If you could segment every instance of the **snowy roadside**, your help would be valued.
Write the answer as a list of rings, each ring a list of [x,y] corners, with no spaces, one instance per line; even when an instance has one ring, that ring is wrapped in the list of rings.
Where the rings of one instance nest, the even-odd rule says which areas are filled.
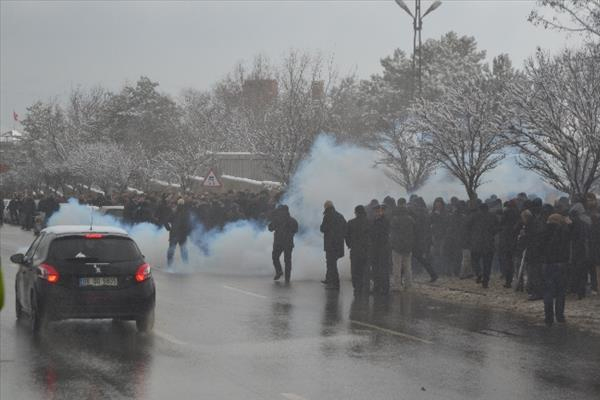
[[[489,290],[484,289],[472,279],[460,280],[456,278],[441,277],[433,284],[421,281],[417,278],[414,284],[416,291],[429,297],[454,303],[483,306],[498,310],[513,312],[531,318],[534,324],[543,325],[543,301],[528,301],[526,293],[516,292],[512,289],[503,288],[503,283],[498,275],[491,278]],[[570,294],[566,298],[565,316],[569,325],[600,335],[600,296],[590,296],[578,301],[576,295]]]

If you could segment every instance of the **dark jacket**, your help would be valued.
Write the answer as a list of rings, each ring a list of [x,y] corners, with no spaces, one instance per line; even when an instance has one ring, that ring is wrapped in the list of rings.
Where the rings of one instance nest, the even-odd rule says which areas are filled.
[[[369,250],[370,232],[370,223],[366,215],[360,215],[348,222],[347,227],[345,240],[348,247],[351,251],[351,256],[362,255],[368,255]]]
[[[184,205],[178,205],[176,209],[172,215],[170,220],[165,227],[166,227],[169,232],[169,242],[184,242],[187,238],[191,231],[190,214],[188,208]]]
[[[500,251],[508,252],[515,251],[517,247],[517,239],[519,231],[520,221],[520,213],[516,207],[506,207],[502,212],[500,223],[499,246]]]
[[[298,231],[298,222],[292,217],[291,217],[287,209],[279,208],[274,213],[271,221],[268,226],[269,231],[274,232],[274,238],[273,247],[288,249],[294,248],[294,236]]]
[[[415,232],[413,252],[422,254],[427,252],[430,250],[432,242],[431,231],[430,219],[426,209],[418,207],[412,209],[412,217],[415,222]]]
[[[483,253],[494,253],[494,238],[498,230],[497,219],[495,215],[488,211],[479,210],[479,211],[469,216],[467,223],[467,230],[470,240],[470,248],[472,252]]]
[[[564,263],[568,263],[570,258],[571,238],[571,231],[570,227],[564,224],[547,223],[541,233],[541,238],[540,242],[542,258],[542,262],[546,264]]]
[[[371,258],[374,268],[382,268],[389,267],[391,259],[390,234],[390,224],[388,219],[384,216],[374,220],[371,226],[370,234],[371,252]]]
[[[344,242],[346,231],[346,221],[342,215],[336,211],[334,207],[329,207],[324,211],[324,215],[320,230],[324,235],[324,251],[335,255],[339,258],[344,257]]]
[[[581,203],[577,203],[572,208],[570,212],[570,216],[573,222],[572,227],[573,240],[572,251],[572,257],[571,261],[574,263],[585,263],[591,261],[592,251],[592,247],[597,247],[597,244],[592,244],[590,241],[592,230],[592,220],[586,213]]]
[[[542,234],[545,224],[541,217],[537,216],[533,216],[524,224],[522,224],[522,229],[518,239],[518,250],[520,251],[527,250],[526,257],[526,262],[534,264],[538,264],[543,262],[542,238]]]
[[[390,222],[390,240],[391,248],[398,253],[403,254],[408,254],[413,250],[415,239],[415,222],[405,207],[398,207]]]

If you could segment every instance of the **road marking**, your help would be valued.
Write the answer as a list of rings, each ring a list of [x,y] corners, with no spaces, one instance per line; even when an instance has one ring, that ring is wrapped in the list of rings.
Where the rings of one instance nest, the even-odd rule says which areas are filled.
[[[165,340],[178,345],[185,346],[189,344],[178,339],[167,333],[154,329],[154,335],[159,337]]]
[[[251,292],[237,288],[225,285],[223,285],[223,288],[234,291],[251,296],[263,299],[267,299],[267,296],[262,295]]]
[[[303,397],[296,394],[290,393],[281,393],[282,396],[289,400],[307,400],[307,399]]]
[[[351,323],[361,326],[377,330],[393,335],[406,338],[417,341],[427,344],[433,344],[433,342],[424,339],[411,335],[385,328],[370,324],[354,320],[350,320]]]

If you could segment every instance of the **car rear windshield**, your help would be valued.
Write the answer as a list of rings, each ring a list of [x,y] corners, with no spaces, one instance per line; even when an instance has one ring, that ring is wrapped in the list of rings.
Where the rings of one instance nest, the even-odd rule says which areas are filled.
[[[141,255],[135,243],[131,239],[120,237],[108,237],[91,239],[80,236],[73,236],[55,239],[51,244],[49,252],[49,258],[56,260],[64,260],[74,262],[108,262],[131,261],[139,259]]]

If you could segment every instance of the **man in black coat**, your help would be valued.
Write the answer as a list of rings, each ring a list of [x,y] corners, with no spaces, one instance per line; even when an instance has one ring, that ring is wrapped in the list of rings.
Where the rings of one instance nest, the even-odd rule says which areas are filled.
[[[188,260],[188,254],[186,245],[187,239],[191,231],[190,213],[183,199],[179,199],[175,210],[165,227],[169,232],[169,245],[167,253],[167,265],[169,268],[172,264],[176,246],[179,244],[182,261],[187,264]]]
[[[34,214],[36,210],[36,205],[32,195],[28,194],[23,201],[21,209],[21,213],[23,214],[22,228],[26,230],[30,230],[33,226],[33,222]]]
[[[544,302],[545,322],[547,326],[551,326],[556,316],[557,322],[561,323],[565,322],[564,312],[567,283],[567,274],[571,245],[571,223],[570,219],[559,214],[553,214],[548,217],[547,222],[541,234],[541,251],[543,262],[544,296]]]
[[[342,215],[336,211],[331,201],[326,201],[324,205],[324,210],[322,223],[319,230],[324,234],[324,250],[326,254],[326,265],[327,269],[325,281],[321,281],[326,285],[327,289],[339,290],[339,275],[337,267],[337,260],[344,256],[344,242],[346,231],[346,221]]]
[[[348,221],[345,240],[350,252],[352,282],[355,296],[359,295],[369,288],[369,276],[368,272],[369,260],[369,222],[366,211],[364,206],[359,205],[355,207],[355,218]]]
[[[519,231],[520,221],[520,215],[516,201],[512,200],[505,204],[501,214],[499,240],[499,260],[505,279],[504,288],[510,288],[512,284],[514,273],[515,260],[520,258],[517,249],[517,239]]]
[[[279,280],[283,274],[280,259],[281,254],[284,253],[285,273],[285,282],[290,283],[292,264],[292,252],[294,245],[294,236],[298,231],[298,222],[289,214],[289,209],[287,205],[279,205],[273,214],[272,219],[268,226],[269,231],[274,232],[274,238],[272,255],[272,259],[275,270],[275,275],[274,280]]]
[[[390,276],[391,253],[390,240],[390,226],[389,221],[385,215],[385,209],[382,205],[375,209],[375,219],[372,224],[370,233],[371,239],[371,256],[373,271],[373,276],[374,286],[373,290],[375,294],[386,295],[389,293],[390,284],[389,280]]]
[[[482,283],[483,288],[488,288],[494,253],[495,236],[498,231],[498,225],[496,216],[489,212],[489,206],[484,203],[479,206],[479,211],[471,215],[467,223],[467,229],[471,242],[471,257],[473,269],[477,277],[477,283]]]

